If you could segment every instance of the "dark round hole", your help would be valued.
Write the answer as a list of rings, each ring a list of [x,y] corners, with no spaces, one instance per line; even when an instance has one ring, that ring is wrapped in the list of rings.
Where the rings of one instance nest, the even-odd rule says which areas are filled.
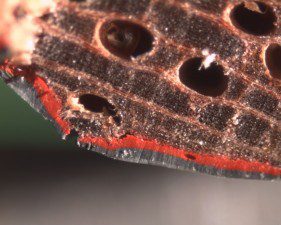
[[[184,63],[180,69],[179,73],[179,77],[182,83],[188,87],[203,95],[215,97],[222,95],[227,88],[228,84],[228,77],[224,75],[223,67],[213,62],[207,69],[202,66],[203,60],[202,58],[192,58]]]
[[[79,97],[79,103],[83,105],[85,109],[97,113],[107,113],[110,115],[115,115],[116,113],[114,109],[115,107],[111,104],[104,98],[91,94],[85,94]]]
[[[275,44],[271,44],[267,49],[265,54],[266,64],[269,70],[272,77],[279,79],[281,79],[281,45]]]
[[[91,94],[85,94],[79,97],[79,103],[83,105],[85,109],[95,113],[102,113],[106,116],[111,116],[118,127],[119,125],[120,127],[122,120],[121,116],[117,114],[117,112],[116,107],[109,103],[107,99]]]
[[[271,33],[275,30],[275,23],[277,19],[273,10],[271,7],[262,2],[256,1],[253,2],[243,3],[235,7],[232,11],[230,16],[233,23],[236,27],[247,33],[255,35],[267,35]]]
[[[100,35],[101,41],[105,48],[113,54],[119,57],[127,59],[131,57],[137,57],[143,54],[148,52],[152,49],[153,45],[153,41],[154,39],[150,32],[143,27],[137,24],[128,21],[116,20],[115,21],[111,21],[104,24],[103,25],[100,31]]]

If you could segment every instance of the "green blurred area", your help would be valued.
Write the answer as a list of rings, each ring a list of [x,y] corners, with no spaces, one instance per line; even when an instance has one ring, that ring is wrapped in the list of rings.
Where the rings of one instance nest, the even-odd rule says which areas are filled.
[[[67,141],[63,141],[60,135],[55,128],[51,122],[46,120],[38,113],[34,110],[0,79],[0,101],[1,105],[0,114],[0,151],[2,147],[19,148],[23,147],[38,148],[44,145],[45,147],[58,149],[63,148],[75,148],[74,143]]]

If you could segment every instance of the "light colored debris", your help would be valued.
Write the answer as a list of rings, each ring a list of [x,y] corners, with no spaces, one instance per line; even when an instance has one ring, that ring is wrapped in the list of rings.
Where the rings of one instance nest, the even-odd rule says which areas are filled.
[[[56,5],[55,0],[1,0],[0,15],[0,47],[8,49],[12,56],[12,61],[17,63],[24,64],[31,64],[31,54],[33,51],[37,40],[36,35],[40,32],[40,28],[35,24],[35,18],[42,16],[44,14],[55,10]]]
[[[202,52],[203,56],[205,56],[205,58],[202,63],[199,69],[200,71],[202,68],[206,69],[210,67],[213,62],[215,62],[217,55],[218,54],[212,53],[211,55],[208,49],[204,49]]]

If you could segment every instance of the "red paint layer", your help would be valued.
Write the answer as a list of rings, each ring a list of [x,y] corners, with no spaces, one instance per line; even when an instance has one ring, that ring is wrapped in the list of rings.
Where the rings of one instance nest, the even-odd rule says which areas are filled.
[[[55,93],[47,84],[44,79],[34,74],[31,68],[29,67],[19,67],[9,66],[7,61],[4,65],[0,66],[0,70],[2,70],[14,76],[20,76],[25,78],[27,82],[29,82],[34,88],[42,104],[49,115],[59,126],[63,133],[66,135],[70,134],[70,131],[69,124],[60,117],[60,113],[62,108],[62,104],[60,99],[59,98]]]
[[[66,135],[70,134],[70,131],[69,124],[61,118],[59,114],[61,110],[62,106],[61,100],[57,97],[53,90],[49,88],[45,81],[41,78],[37,76],[34,80],[33,82],[33,86],[36,91],[38,94],[41,102],[48,113],[55,121],[60,127],[63,133]]]
[[[130,148],[153,151],[183,159],[187,161],[191,160],[200,165],[214,167],[218,169],[242,171],[247,172],[257,172],[277,176],[281,176],[281,168],[275,167],[258,162],[251,162],[239,159],[235,160],[232,160],[224,156],[213,156],[206,154],[198,154],[193,152],[175,148],[171,146],[161,144],[154,140],[149,140],[139,137],[129,135],[121,139],[113,138],[110,143],[102,138],[86,137],[78,139],[82,143],[90,143],[112,151],[122,148]],[[69,124],[60,117],[60,113],[62,106],[60,99],[41,77],[32,74],[29,70],[14,68],[7,66],[0,66],[0,70],[3,70],[15,76],[24,76],[27,81],[32,84],[37,93],[40,100],[48,113],[56,122],[60,127],[64,134],[68,135],[70,132]]]
[[[250,162],[242,159],[232,160],[227,157],[223,156],[213,156],[206,154],[198,154],[191,151],[187,151],[182,149],[178,149],[171,146],[161,144],[154,140],[146,140],[140,137],[139,137],[129,135],[124,138],[120,139],[114,138],[109,142],[102,138],[88,137],[79,138],[79,142],[84,143],[90,143],[112,151],[122,148],[131,148],[143,150],[148,150],[158,152],[164,154],[173,156],[188,161],[192,161],[200,165],[214,167],[218,169],[229,170],[241,171],[246,172],[255,172],[262,173],[275,176],[281,176],[281,168],[275,167],[265,164],[258,162]]]

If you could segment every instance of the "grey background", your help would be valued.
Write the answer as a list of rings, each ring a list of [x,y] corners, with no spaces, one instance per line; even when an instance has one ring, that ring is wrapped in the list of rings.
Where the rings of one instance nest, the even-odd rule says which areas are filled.
[[[281,183],[277,182],[231,179],[226,179],[150,166],[132,164],[110,160],[88,151],[76,147],[73,139],[68,142],[62,141],[54,128],[49,122],[44,120],[0,81],[0,100],[1,104],[0,117],[0,225],[116,225],[202,225],[277,225],[281,224]]]

